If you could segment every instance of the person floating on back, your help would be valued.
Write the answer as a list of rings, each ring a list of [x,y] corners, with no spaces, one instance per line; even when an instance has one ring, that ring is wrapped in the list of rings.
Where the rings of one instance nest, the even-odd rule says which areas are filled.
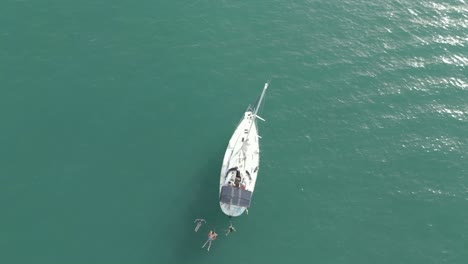
[[[230,223],[230,225],[226,231],[226,236],[227,236],[231,233],[236,231],[234,227],[233,228],[232,223]]]
[[[198,231],[203,223],[205,223],[207,222],[203,219],[195,219],[194,223],[198,223],[197,224],[194,231],[197,232],[198,232]]]
[[[213,232],[215,231],[210,231],[208,234],[208,239],[202,247],[203,248],[208,244],[207,252],[208,251],[209,251],[213,240],[215,240],[217,236],[217,233]]]

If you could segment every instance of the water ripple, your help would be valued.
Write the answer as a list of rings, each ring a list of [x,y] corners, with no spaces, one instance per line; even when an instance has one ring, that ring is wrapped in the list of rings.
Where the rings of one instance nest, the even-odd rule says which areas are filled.
[[[468,107],[466,106],[457,108],[444,105],[434,105],[433,108],[436,113],[446,116],[449,116],[458,120],[463,121],[467,121],[468,119]]]
[[[419,150],[420,148],[426,152],[442,152],[444,153],[455,152],[463,155],[466,151],[466,144],[462,139],[451,136],[430,136],[422,137],[417,134],[409,134],[405,139],[401,141],[401,145],[403,148]]]
[[[431,85],[447,87],[453,87],[458,88],[464,90],[468,90],[468,81],[465,77],[464,79],[460,78],[453,77],[443,78],[436,78],[432,77],[434,78],[427,78],[421,81],[427,84]]]
[[[437,35],[431,37],[432,42],[442,44],[447,44],[453,46],[460,46],[464,47],[468,41],[468,37],[465,37],[448,35],[442,36],[444,35]]]
[[[443,55],[436,58],[437,62],[438,61],[446,64],[453,65],[461,67],[465,67],[468,66],[468,58],[461,54],[454,54],[450,55]]]
[[[410,21],[418,25],[420,25],[424,27],[431,27],[447,29],[464,29],[468,28],[468,19],[464,18],[456,19],[445,16],[444,16],[436,20],[431,20],[430,18],[424,19],[426,18],[420,18],[418,17],[410,19]]]

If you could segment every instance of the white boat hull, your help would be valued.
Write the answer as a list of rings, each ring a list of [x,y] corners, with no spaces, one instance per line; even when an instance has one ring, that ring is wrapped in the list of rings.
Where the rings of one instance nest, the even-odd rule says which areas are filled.
[[[227,174],[230,168],[237,168],[244,176],[241,183],[241,188],[253,193],[255,188],[259,165],[259,150],[258,133],[257,126],[252,111],[247,111],[230,139],[224,158],[220,176],[220,186],[219,190],[221,196],[221,190],[223,186],[229,186],[229,182],[233,180]],[[239,206],[220,202],[220,206],[222,210],[226,215],[235,217],[243,214],[248,207]]]
[[[259,168],[259,156],[260,152],[259,145],[259,138],[256,120],[258,119],[264,120],[256,115],[262,101],[269,83],[266,83],[257,104],[254,108],[249,107],[234,132],[230,139],[224,157],[220,177],[219,196],[220,206],[224,214],[232,217],[236,217],[242,215],[250,205],[256,182]]]

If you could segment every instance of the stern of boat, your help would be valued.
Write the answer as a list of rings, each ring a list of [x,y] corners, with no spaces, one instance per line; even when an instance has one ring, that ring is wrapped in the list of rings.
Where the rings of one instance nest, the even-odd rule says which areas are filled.
[[[250,205],[253,192],[244,189],[228,185],[226,185],[221,188],[219,199],[221,208],[224,213],[229,216],[236,217],[242,215]]]

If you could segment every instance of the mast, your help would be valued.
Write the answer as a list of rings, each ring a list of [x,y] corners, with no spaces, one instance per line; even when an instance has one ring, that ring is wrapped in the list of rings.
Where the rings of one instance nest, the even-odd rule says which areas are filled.
[[[244,146],[248,141],[249,135],[252,127],[255,122],[255,119],[258,118],[263,121],[265,121],[264,119],[258,116],[257,117],[258,110],[260,107],[267,89],[269,85],[269,82],[268,82],[266,83],[265,83],[264,87],[256,105],[254,111],[251,124],[250,125],[249,130],[246,137],[247,141],[246,139],[243,143]]]
[[[261,94],[258,102],[256,108],[255,106],[254,118],[258,117],[257,114],[259,108],[261,104],[266,91],[269,85],[268,81],[266,84],[265,82],[264,88]]]

